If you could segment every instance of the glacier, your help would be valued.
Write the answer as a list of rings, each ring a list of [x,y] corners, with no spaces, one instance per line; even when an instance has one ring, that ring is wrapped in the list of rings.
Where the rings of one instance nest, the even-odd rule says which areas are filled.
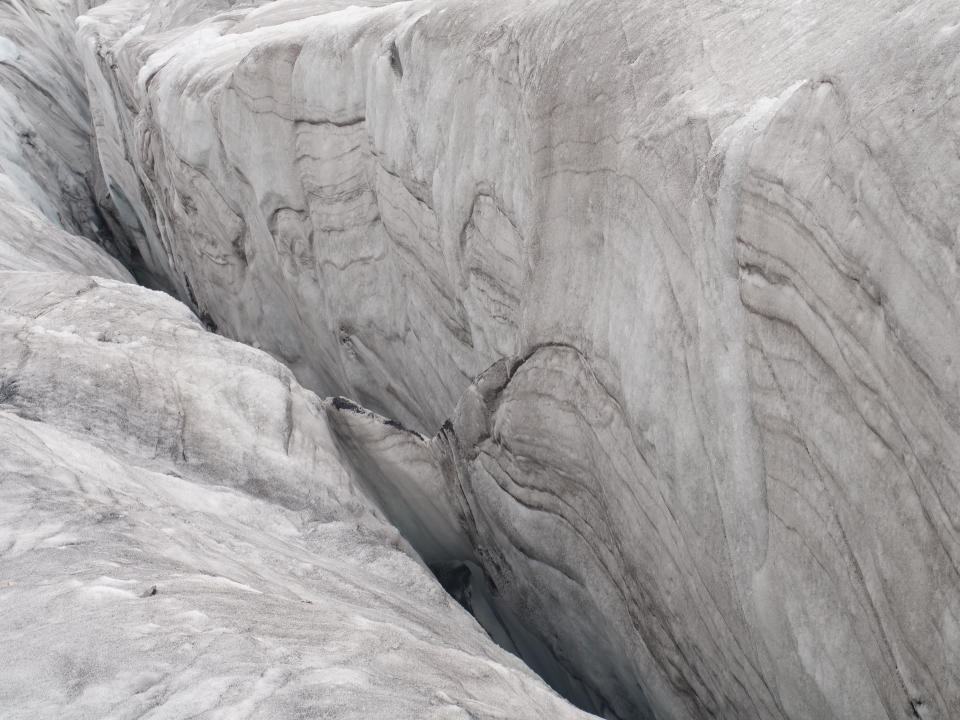
[[[83,536],[93,552],[124,557],[123,546],[143,548],[143,560],[86,571],[69,593],[98,604],[87,642],[108,626],[129,654],[150,602],[186,637],[208,626],[187,613],[183,577],[171,575],[171,541],[148,542],[195,512],[196,521],[168,536],[195,539],[175,560],[206,594],[199,610],[236,645],[234,685],[211,666],[215,644],[192,671],[175,651],[156,674],[190,693],[224,684],[255,713],[420,717],[458,707],[465,717],[577,716],[511,652],[582,709],[611,718],[699,719],[954,718],[960,711],[960,275],[960,17],[954,2],[504,0],[16,1],[0,7],[0,242],[4,464],[6,570]],[[63,527],[68,505],[120,493],[150,507],[116,509],[122,521]],[[334,621],[313,617],[309,602],[340,614],[348,596],[386,624],[354,627],[335,649],[320,649]],[[236,607],[262,618],[266,637],[298,647],[254,689],[267,654],[245,644],[257,631],[238,622]],[[120,695],[70,665],[58,711],[81,713],[82,698]],[[28,647],[0,698],[49,700],[29,687],[43,654]],[[50,588],[7,586],[23,617],[57,616]],[[363,653],[400,629],[418,637],[394,651],[401,675]],[[310,662],[339,662],[345,682],[314,690]],[[69,575],[65,552],[58,561],[40,570],[41,580]],[[27,487],[43,488],[50,505],[22,499]],[[310,691],[339,700],[303,706]],[[94,483],[89,465],[112,464]]]

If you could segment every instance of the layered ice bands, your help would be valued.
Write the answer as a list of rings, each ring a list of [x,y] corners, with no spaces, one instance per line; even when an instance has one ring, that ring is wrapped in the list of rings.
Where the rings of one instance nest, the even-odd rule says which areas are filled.
[[[211,330],[269,352],[276,360],[204,332],[152,325],[157,345],[188,335],[279,379],[262,392],[187,376],[211,422],[177,424],[179,406],[118,395],[109,412],[150,413],[164,429],[149,456],[173,459],[178,484],[203,481],[272,513],[302,512],[320,486],[350,488],[333,514],[358,512],[387,534],[386,518],[491,634],[570,698],[596,713],[625,720],[951,720],[960,715],[960,15],[954,0],[413,0],[412,2],[112,0],[87,10],[76,22],[80,64],[49,71],[50,78],[83,76],[95,140],[89,172],[80,169],[114,245],[99,234],[142,283],[175,293]],[[410,560],[411,582],[434,600],[435,643],[465,643],[463,667],[437,660],[435,675],[410,689],[410,717],[434,684],[467,716],[544,717],[573,711],[488,644],[468,617]],[[128,460],[139,425],[113,419],[84,424],[66,410],[54,429]],[[286,397],[298,397],[310,421],[301,436],[339,475],[288,470]],[[29,325],[47,321],[41,276],[2,284],[8,306],[24,307],[3,338],[30,339]],[[68,184],[30,207],[70,232],[93,236]],[[17,431],[70,397],[95,399],[72,389],[34,397],[7,421]],[[82,278],[65,309],[119,293],[160,302],[146,291]],[[2,372],[35,372],[36,387],[60,388],[52,372],[11,353]],[[2,29],[0,82],[30,45]],[[176,437],[201,438],[195,478],[182,469]],[[179,387],[177,361],[145,373],[160,388]],[[477,673],[481,657],[501,657],[505,680]],[[134,581],[129,592],[162,584],[104,569],[95,576]],[[294,633],[305,658],[313,655],[322,632]],[[388,571],[379,598],[413,590]],[[411,676],[378,665],[389,688],[406,688]],[[268,577],[298,599],[282,560]],[[251,578],[260,570],[213,572],[264,592]],[[1,158],[25,151],[15,135],[0,135]],[[38,171],[10,185],[35,198]],[[43,330],[66,343],[80,321]],[[72,128],[84,113],[65,110],[55,121]],[[229,511],[192,526],[207,535]],[[62,7],[36,21],[64,27]],[[84,107],[72,84],[61,105]],[[191,555],[190,567],[209,569],[208,556]],[[308,571],[316,591],[336,594]]]

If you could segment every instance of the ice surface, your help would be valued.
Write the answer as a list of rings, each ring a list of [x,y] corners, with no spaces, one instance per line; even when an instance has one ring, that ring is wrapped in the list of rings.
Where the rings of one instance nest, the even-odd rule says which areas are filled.
[[[776,0],[625,2],[605,0],[416,0],[412,2],[112,0],[88,8],[75,27],[70,2],[0,5],[0,32],[19,48],[19,59],[1,64],[0,153],[9,204],[0,202],[0,260],[7,269],[80,271],[81,277],[4,274],[6,390],[22,420],[50,425],[126,465],[226,493],[191,495],[211,518],[231,492],[330,524],[348,510],[370,518],[376,557],[392,544],[440,564],[474,563],[490,582],[488,609],[511,622],[531,662],[564,670],[611,716],[634,717],[784,719],[950,718],[960,706],[960,406],[958,79],[960,51],[955,0]],[[110,246],[104,226],[118,230],[115,248],[142,281],[171,291],[222,334],[264,349],[288,369],[239,346],[214,345],[184,307],[152,299],[139,322],[127,292],[87,276],[124,274],[78,234]],[[216,591],[266,604],[293,564],[265,578],[239,576],[208,540],[202,563],[186,546],[168,546],[174,562],[222,569]],[[68,556],[84,534],[51,511],[10,547]],[[361,663],[331,671],[331,684],[388,705]],[[230,676],[204,667],[170,704],[230,691]],[[489,693],[472,669],[451,665],[451,684],[501,709],[515,698]],[[176,622],[199,633],[228,624],[207,607],[181,607]],[[381,416],[306,399],[297,382],[317,392],[347,397]],[[186,533],[166,517],[152,525],[167,540]],[[100,589],[83,602],[120,603],[116,591]],[[258,545],[230,546],[257,565]],[[261,682],[268,697],[279,680],[268,672]],[[443,686],[438,707],[462,694]],[[404,533],[382,535],[386,518]]]

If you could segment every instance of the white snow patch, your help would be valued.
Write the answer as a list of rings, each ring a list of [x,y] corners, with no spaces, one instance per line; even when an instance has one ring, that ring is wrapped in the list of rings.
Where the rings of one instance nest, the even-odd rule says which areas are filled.
[[[0,63],[11,63],[17,61],[21,55],[20,51],[17,45],[8,38],[0,36]]]

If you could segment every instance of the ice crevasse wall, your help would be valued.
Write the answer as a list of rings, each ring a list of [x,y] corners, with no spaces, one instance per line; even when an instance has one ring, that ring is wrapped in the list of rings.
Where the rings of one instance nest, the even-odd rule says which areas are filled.
[[[468,560],[482,568],[500,602],[618,718],[952,718],[960,707],[960,395],[960,280],[960,15],[954,2],[615,2],[595,0],[207,3],[110,0],[79,17],[77,42],[88,92],[105,201],[145,280],[185,299],[211,328],[274,354],[317,393],[349,397],[398,423],[332,405],[328,416],[341,447],[389,516],[431,562]]]

